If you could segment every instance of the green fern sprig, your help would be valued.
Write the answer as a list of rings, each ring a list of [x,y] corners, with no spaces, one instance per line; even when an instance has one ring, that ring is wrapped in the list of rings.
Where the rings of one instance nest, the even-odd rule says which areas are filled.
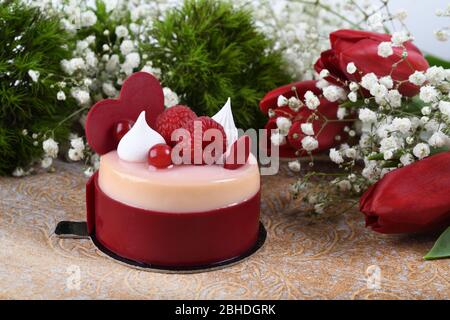
[[[51,131],[57,122],[72,112],[75,105],[69,97],[66,101],[58,101],[56,97],[59,90],[58,81],[61,77],[60,61],[68,56],[67,43],[71,41],[71,37],[61,29],[59,19],[55,17],[44,15],[39,9],[25,5],[18,0],[0,3],[0,45],[2,49],[0,53],[0,175],[10,174],[17,167],[25,167],[42,156],[42,148],[41,143],[44,138],[44,132],[49,132],[56,139],[64,140],[68,134],[69,121],[55,131]],[[40,73],[38,81],[33,81],[29,74],[29,69]]]

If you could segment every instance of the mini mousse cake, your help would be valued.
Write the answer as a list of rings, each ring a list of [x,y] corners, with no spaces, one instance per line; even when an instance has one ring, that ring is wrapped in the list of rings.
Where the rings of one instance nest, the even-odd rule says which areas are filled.
[[[120,257],[145,265],[184,267],[218,264],[239,257],[253,248],[257,240],[259,228],[260,194],[260,177],[257,161],[250,151],[250,139],[246,136],[238,138],[229,100],[219,112],[212,117],[198,116],[186,106],[175,106],[164,110],[162,89],[158,81],[149,73],[137,72],[125,81],[118,100],[107,99],[99,102],[89,112],[86,124],[86,134],[90,145],[100,156],[100,167],[87,183],[87,219],[90,236],[102,246]],[[209,131],[213,132],[213,138],[207,136]],[[183,133],[176,135],[178,129]]]

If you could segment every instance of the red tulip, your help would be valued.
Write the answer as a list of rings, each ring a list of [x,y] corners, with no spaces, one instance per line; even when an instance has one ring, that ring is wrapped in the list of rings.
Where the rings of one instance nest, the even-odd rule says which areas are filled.
[[[277,129],[276,120],[279,117],[285,117],[291,120],[292,126],[287,139],[287,143],[279,147],[279,155],[283,157],[296,157],[295,152],[301,148],[301,141],[304,136],[300,128],[301,123],[311,122],[315,133],[318,133],[322,126],[324,127],[319,134],[315,136],[319,143],[319,147],[316,151],[322,151],[328,149],[337,143],[335,139],[336,135],[343,135],[343,128],[349,123],[341,122],[332,122],[325,125],[323,117],[316,120],[308,119],[313,112],[303,105],[298,111],[293,111],[290,107],[286,106],[278,107],[277,102],[279,96],[282,95],[288,98],[295,96],[296,92],[291,89],[295,87],[297,92],[298,98],[303,101],[304,95],[307,91],[311,91],[318,96],[322,95],[322,91],[316,87],[316,81],[302,81],[283,86],[269,92],[260,102],[260,108],[266,115],[271,108],[275,115],[271,117],[265,127],[266,130]],[[319,113],[323,115],[328,119],[333,120],[337,120],[337,114],[338,104],[334,102],[330,102],[324,98],[320,98],[321,105],[318,108]],[[270,136],[268,136],[268,144],[270,147]]]
[[[382,233],[405,233],[429,231],[446,227],[450,224],[450,152],[437,154],[386,174],[383,178],[369,188],[360,199],[360,209],[366,216],[366,226],[371,227],[374,231]]]
[[[339,30],[330,34],[331,49],[323,52],[315,65],[315,70],[319,72],[324,69],[328,70],[332,76],[341,80],[359,81],[361,76],[358,72],[350,75],[346,70],[347,64],[353,62],[362,75],[373,72],[379,77],[391,75],[392,79],[398,81],[408,80],[408,77],[416,71],[423,71],[427,69],[429,65],[420,50],[409,41],[404,43],[407,53],[407,59],[398,64],[392,71],[392,65],[400,61],[403,53],[403,48],[399,47],[393,47],[394,54],[386,58],[382,57],[378,55],[378,45],[382,42],[387,42],[391,41],[391,35],[371,32],[352,30]],[[399,91],[406,96],[415,96],[418,92],[418,87],[406,81],[399,87]],[[338,84],[331,76],[325,79]]]

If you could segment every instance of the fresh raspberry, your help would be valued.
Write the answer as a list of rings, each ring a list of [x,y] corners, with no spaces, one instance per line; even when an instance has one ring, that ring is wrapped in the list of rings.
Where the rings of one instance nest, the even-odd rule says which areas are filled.
[[[189,132],[191,140],[191,163],[198,164],[194,156],[194,150],[198,150],[197,154],[203,154],[204,149],[217,138],[216,135],[205,137],[205,132],[209,129],[216,129],[220,131],[221,135],[220,139],[221,139],[222,150],[214,150],[210,153],[214,159],[218,159],[226,150],[227,145],[225,132],[222,126],[210,117],[202,116],[195,119],[191,120],[185,124],[184,128]],[[206,164],[204,163],[212,164],[203,157],[201,164]]]
[[[188,107],[183,105],[177,105],[166,109],[157,117],[155,126],[155,130],[162,135],[168,145],[173,146],[176,144],[176,141],[171,141],[171,135],[174,130],[181,128],[188,122],[196,118],[196,114]]]

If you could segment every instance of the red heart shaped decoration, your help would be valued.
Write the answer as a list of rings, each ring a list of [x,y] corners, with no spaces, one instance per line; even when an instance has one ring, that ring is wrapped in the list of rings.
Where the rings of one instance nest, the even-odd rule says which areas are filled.
[[[162,88],[158,80],[150,74],[145,72],[138,72],[133,74],[128,78],[124,82],[118,99],[107,99],[99,101],[92,107],[87,115],[85,129],[87,140],[92,149],[97,153],[101,155],[116,149],[118,142],[114,137],[113,131],[116,123],[123,120],[135,121],[142,111],[146,111],[146,119],[148,124],[153,127],[159,114],[163,112],[164,108],[164,96]]]

